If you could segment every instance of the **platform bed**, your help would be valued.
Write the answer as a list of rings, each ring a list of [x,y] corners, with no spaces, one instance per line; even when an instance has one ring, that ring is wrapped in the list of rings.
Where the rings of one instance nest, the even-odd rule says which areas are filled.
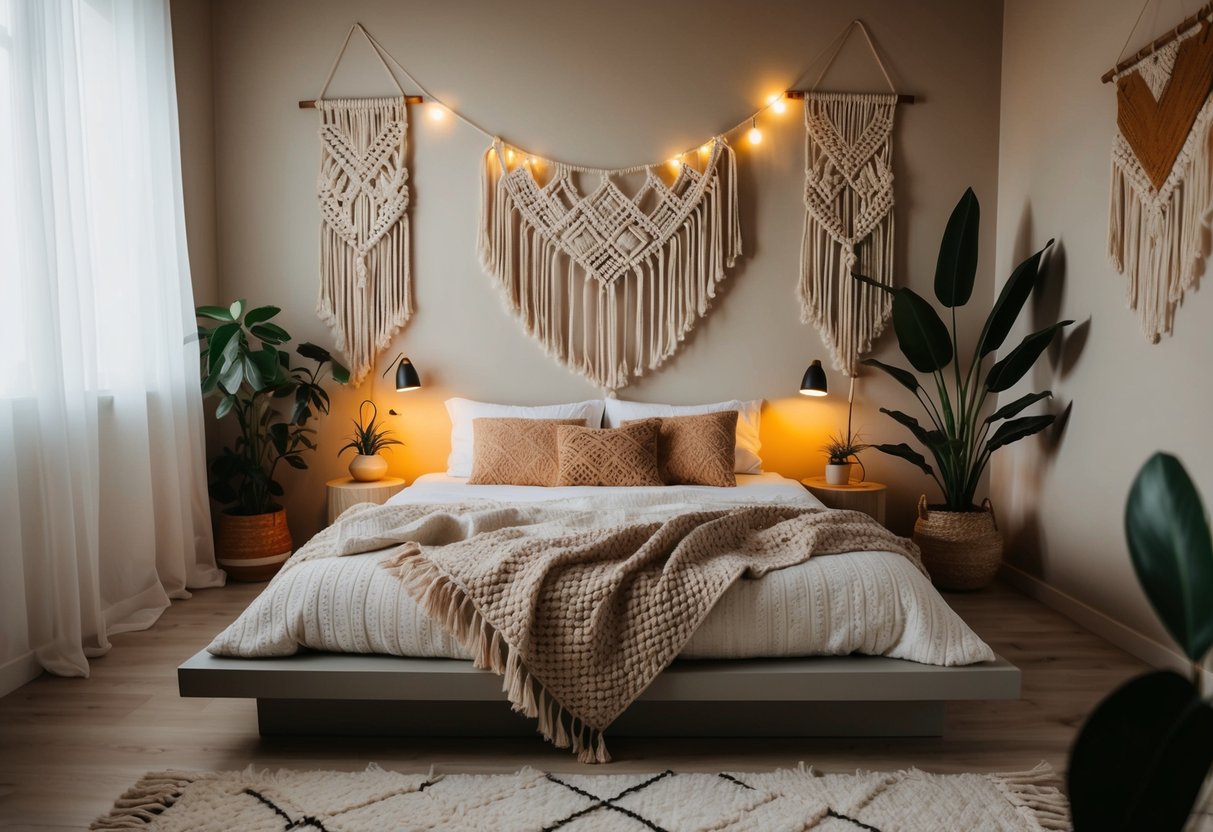
[[[792,659],[677,661],[664,672],[608,730],[610,736],[941,736],[946,705],[948,701],[1018,699],[1021,671],[1004,659],[969,666],[941,667],[882,657],[852,656]],[[307,652],[279,659],[218,658],[203,650],[178,667],[179,692],[184,697],[255,698],[261,735],[424,736],[517,736],[535,733],[534,722],[512,712],[502,693],[500,676],[474,668],[469,661]]]

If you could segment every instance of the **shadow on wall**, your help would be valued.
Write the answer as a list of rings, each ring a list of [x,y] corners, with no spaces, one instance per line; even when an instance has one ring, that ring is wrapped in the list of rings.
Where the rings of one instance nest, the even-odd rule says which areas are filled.
[[[997,492],[1002,528],[1007,540],[1007,560],[1032,575],[1044,575],[1047,545],[1040,522],[1038,499],[1056,458],[1058,449],[1064,439],[1074,404],[1055,395],[1047,401],[1046,412],[1056,415],[1055,423],[1036,437],[1000,451],[993,484]],[[1078,365],[1090,335],[1091,321],[1090,316],[1056,339],[1046,351],[1046,361],[1037,363],[1030,375],[1032,390],[1053,390],[1057,383],[1069,377]],[[1060,319],[1067,281],[1067,255],[1064,241],[1059,239],[1044,260],[1040,287],[1031,298],[1029,331],[1036,331]],[[1026,205],[1017,234],[1013,260],[1019,262],[1035,251],[1031,207]]]

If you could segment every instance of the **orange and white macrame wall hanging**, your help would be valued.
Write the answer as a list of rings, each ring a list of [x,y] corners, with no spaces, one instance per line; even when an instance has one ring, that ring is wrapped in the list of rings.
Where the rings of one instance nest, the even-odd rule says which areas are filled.
[[[406,164],[408,121],[406,97],[402,88],[398,97],[359,99],[323,99],[354,29],[366,34],[360,25],[352,28],[314,106],[320,111],[321,160],[317,191],[321,218],[320,243],[320,284],[317,314],[331,328],[336,348],[345,356],[353,383],[359,383],[373,368],[376,357],[412,315],[410,260],[408,170]],[[376,43],[366,36],[382,62]]]
[[[1209,155],[1213,135],[1213,31],[1207,17],[1191,29],[1112,75],[1117,87],[1117,133],[1113,144],[1108,251],[1115,268],[1128,277],[1127,298],[1129,307],[1138,311],[1146,337],[1153,343],[1172,331],[1175,313],[1187,290],[1195,288],[1206,259],[1205,235],[1213,218],[1213,164]]]

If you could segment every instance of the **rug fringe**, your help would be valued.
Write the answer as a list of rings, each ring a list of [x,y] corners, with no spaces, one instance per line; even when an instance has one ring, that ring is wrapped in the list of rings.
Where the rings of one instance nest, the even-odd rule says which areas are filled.
[[[1068,800],[1060,789],[1060,779],[1052,766],[1042,761],[1034,768],[1027,771],[995,773],[985,775],[998,786],[1008,800],[1027,821],[1034,822],[1040,830],[1071,830],[1071,823]]]
[[[471,654],[474,666],[491,671],[503,677],[503,689],[514,710],[536,720],[539,733],[557,748],[570,748],[582,763],[606,763],[611,761],[602,730],[567,711],[526,667],[519,652],[477,610],[466,592],[427,557],[418,544],[410,543],[382,562],[382,567],[402,581],[406,590],[429,616],[441,624],[447,632]]]
[[[211,776],[203,772],[165,771],[147,773],[116,800],[112,809],[108,814],[95,820],[89,830],[116,830],[145,829],[177,801],[189,785],[201,778]]]

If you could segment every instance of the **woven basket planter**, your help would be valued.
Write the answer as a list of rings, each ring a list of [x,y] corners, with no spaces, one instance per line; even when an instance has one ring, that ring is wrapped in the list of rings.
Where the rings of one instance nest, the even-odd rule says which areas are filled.
[[[1002,560],[1004,545],[1002,534],[998,529],[992,507],[988,498],[982,503],[982,510],[971,512],[955,512],[929,508],[924,494],[919,501],[913,539],[921,549],[923,562],[934,584],[941,589],[966,591],[980,589],[988,585],[995,577]]]
[[[256,515],[234,515],[223,512],[219,514],[216,544],[217,564],[234,580],[251,582],[266,581],[273,577],[291,554],[293,543],[287,524],[285,508],[274,512]]]

